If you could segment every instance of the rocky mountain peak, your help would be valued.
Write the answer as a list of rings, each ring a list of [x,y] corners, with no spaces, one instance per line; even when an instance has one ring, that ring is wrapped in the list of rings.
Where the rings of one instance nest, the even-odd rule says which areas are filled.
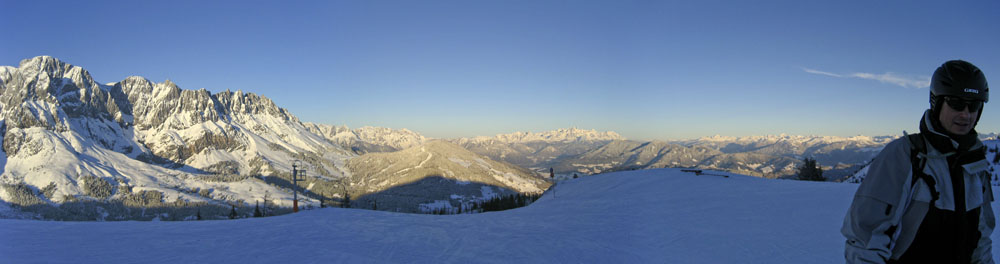
[[[244,114],[255,115],[264,114],[280,118],[284,120],[293,120],[297,122],[297,118],[288,113],[286,109],[278,107],[276,103],[269,98],[252,93],[246,93],[240,90],[233,92],[229,90],[212,95],[220,104],[224,108],[234,114]]]
[[[147,79],[143,77],[139,76],[130,76],[120,82],[113,84],[113,90],[118,90],[123,94],[127,96],[129,101],[134,101],[139,99],[147,95],[152,94],[153,88],[153,83]]]
[[[4,84],[0,93],[0,99],[3,103],[3,111],[10,123],[11,127],[25,128],[30,127],[45,127],[60,130],[68,128],[67,117],[111,118],[112,114],[118,112],[118,105],[100,85],[96,83],[88,72],[80,67],[69,64],[49,56],[39,56],[29,59],[22,60],[18,68],[6,67],[0,75]]]
[[[45,92],[52,93],[57,96],[63,92],[70,91],[67,86],[78,89],[94,89],[99,87],[93,80],[89,72],[80,67],[69,64],[49,56],[40,56],[29,59],[22,60],[17,70],[20,74],[23,81],[27,83],[23,88],[34,89],[52,88],[40,92]]]
[[[180,94],[182,90],[176,84],[172,82],[169,79],[162,83],[154,84],[153,94],[154,94],[153,98],[160,100],[167,100],[176,99]]]
[[[53,57],[44,55],[42,56],[37,56],[29,59],[25,59],[21,61],[18,68],[25,70],[33,69],[37,72],[46,71],[56,71],[57,69],[64,68],[67,64]]]

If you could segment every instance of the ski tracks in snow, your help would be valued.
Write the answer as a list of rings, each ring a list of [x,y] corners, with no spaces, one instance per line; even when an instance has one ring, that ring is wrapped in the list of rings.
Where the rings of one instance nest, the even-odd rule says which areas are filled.
[[[428,154],[427,158],[421,162],[416,166],[412,168],[406,168],[396,172],[395,174],[400,174],[408,171],[413,169],[422,168],[426,163],[432,159],[433,155],[433,153],[427,152],[425,148],[421,146],[421,152]]]
[[[421,168],[433,157],[433,153],[427,152],[425,148],[423,147],[421,147],[421,151],[428,154],[428,156],[426,159],[416,166],[416,168]]]

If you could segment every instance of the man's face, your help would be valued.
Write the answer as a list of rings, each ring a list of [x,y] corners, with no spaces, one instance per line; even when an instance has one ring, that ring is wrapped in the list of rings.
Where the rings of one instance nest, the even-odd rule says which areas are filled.
[[[944,105],[942,105],[940,113],[939,120],[943,127],[950,133],[956,135],[967,135],[974,127],[978,112],[982,109],[976,109],[976,111],[969,111],[971,107],[962,105],[962,110],[960,111],[954,109],[956,105],[960,105],[960,103],[949,103],[949,101],[958,101],[953,99],[954,100],[946,100]]]

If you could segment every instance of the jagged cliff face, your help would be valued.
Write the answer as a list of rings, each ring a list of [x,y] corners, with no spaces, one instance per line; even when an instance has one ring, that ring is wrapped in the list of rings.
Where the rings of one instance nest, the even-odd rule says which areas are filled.
[[[2,131],[5,135],[4,148],[8,155],[13,156],[24,155],[21,150],[26,147],[30,149],[36,145],[27,140],[25,131],[33,127],[55,132],[77,131],[81,137],[93,140],[105,148],[122,152],[134,151],[137,146],[112,139],[127,136],[125,130],[127,116],[123,114],[115,97],[108,91],[107,86],[97,84],[86,70],[62,62],[50,57],[38,57],[22,61],[18,68],[8,67],[0,67],[0,100],[3,104],[0,116],[5,125]]]
[[[85,128],[84,136],[98,141],[105,147],[146,161],[169,162],[188,165],[200,169],[215,165],[209,152],[218,151],[241,154],[246,161],[258,158],[282,161],[289,158],[275,157],[272,152],[289,154],[303,152],[320,153],[337,148],[323,139],[305,130],[299,120],[267,98],[241,91],[212,94],[206,90],[184,90],[169,80],[162,83],[154,83],[142,77],[133,76],[109,85],[100,85],[82,68],[43,56],[23,61],[18,68],[5,68],[3,79],[4,118],[11,128],[43,127],[50,130],[82,132],[80,126]],[[241,172],[274,170],[273,164],[251,164],[241,163]],[[11,150],[17,151],[18,147],[12,146]]]
[[[0,100],[3,104],[3,113],[8,125],[16,128],[43,127],[65,130],[69,127],[67,118],[78,118],[83,117],[107,119],[120,118],[111,114],[120,112],[117,104],[110,94],[94,81],[87,71],[79,67],[63,63],[51,57],[36,57],[37,58],[22,61],[18,68],[8,67],[0,67]]]
[[[163,83],[153,83],[143,77],[133,76],[113,85],[110,90],[119,100],[119,107],[125,115],[134,116],[134,124],[139,130],[154,129],[184,129],[204,122],[229,121],[246,122],[250,116],[265,116],[294,123],[300,122],[296,118],[267,98],[250,93],[225,91],[217,94],[212,94],[205,89],[197,90],[183,90],[174,83],[168,80]]]

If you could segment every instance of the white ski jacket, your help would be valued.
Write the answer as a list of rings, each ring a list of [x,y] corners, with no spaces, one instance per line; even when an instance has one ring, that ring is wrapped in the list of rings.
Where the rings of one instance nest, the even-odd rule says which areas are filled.
[[[905,136],[889,143],[877,156],[870,165],[867,175],[855,194],[853,202],[846,215],[841,232],[846,238],[845,255],[847,263],[884,263],[898,260],[913,243],[919,229],[930,209],[932,197],[931,189],[925,180],[914,181],[911,163],[911,144]],[[964,189],[964,208],[958,208],[967,212],[978,212],[978,230],[980,234],[971,257],[972,263],[993,263],[991,234],[995,226],[995,219],[991,204],[993,198],[988,169],[988,163],[985,159],[963,165],[964,186],[956,186]],[[955,190],[950,174],[947,158],[950,154],[941,153],[930,144],[926,144],[926,165],[922,171],[933,177],[939,197],[933,205],[939,210],[955,211],[961,204],[956,205]],[[983,146],[978,139],[974,149]]]

